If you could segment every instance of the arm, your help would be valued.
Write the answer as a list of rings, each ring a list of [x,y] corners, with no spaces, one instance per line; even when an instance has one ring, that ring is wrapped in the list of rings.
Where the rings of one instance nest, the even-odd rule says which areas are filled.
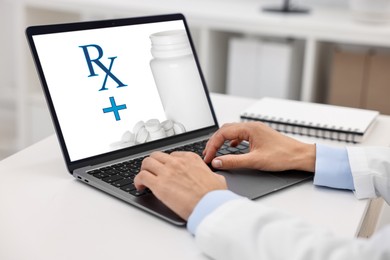
[[[315,260],[326,259],[330,260],[359,259],[365,260],[388,259],[390,252],[390,226],[376,234],[369,240],[365,239],[343,238],[335,236],[326,230],[310,225],[300,219],[271,208],[265,207],[245,199],[236,199],[222,205],[206,218],[199,226],[196,235],[196,243],[201,250],[214,259],[286,259]]]
[[[319,145],[306,144],[279,133],[263,124],[251,122],[253,123],[238,123],[225,125],[218,131],[214,135],[207,144],[204,154],[206,163],[211,162],[214,168],[226,169],[243,167],[274,171],[293,169],[315,172],[314,181],[315,185],[354,190],[356,195],[360,199],[381,196],[390,204],[390,148],[382,147],[358,147],[338,148]],[[244,140],[250,141],[250,153],[243,155],[227,155],[215,158],[215,153],[225,140],[231,140],[232,146]]]
[[[390,204],[390,148],[382,147],[366,147],[362,148],[358,147],[348,147],[347,150],[350,164],[357,198],[372,198],[378,196],[382,196],[387,203]]]
[[[390,227],[370,240],[359,240],[338,238],[327,232],[309,225],[298,219],[278,211],[261,206],[234,195],[229,198],[219,198],[213,201],[217,203],[212,205],[193,228],[197,242],[202,250],[209,256],[219,259],[278,259],[386,259],[389,255]],[[315,145],[304,144],[280,134],[260,123],[248,123],[246,124],[232,124],[222,127],[210,140],[205,150],[205,162],[212,162],[214,167],[218,168],[241,167],[248,167],[266,170],[299,169],[309,171],[314,171],[316,159]],[[226,183],[220,177],[209,170],[198,156],[192,153],[178,152],[169,155],[156,152],[143,162],[141,171],[135,179],[135,184],[138,189],[149,187],[157,197],[173,210],[185,219],[190,218],[190,222],[194,222],[193,218],[196,212],[205,205],[210,205],[210,199],[217,189],[221,194],[226,193]],[[246,155],[222,156],[214,159],[215,153],[219,147],[226,140],[231,140],[233,146],[243,140],[250,141],[250,152]]]
[[[316,156],[314,184],[320,186],[325,186],[333,188],[354,190],[354,187],[352,175],[349,164],[347,150],[344,148],[335,148],[317,144],[316,147]],[[234,198],[231,193],[225,191],[213,191],[215,192],[210,192],[202,198],[193,211],[188,221],[188,229],[194,235],[198,226],[208,214],[209,214],[216,208],[229,200],[240,198],[237,194]]]
[[[263,124],[258,122],[238,123],[225,125],[213,135],[207,144],[204,153],[204,162],[209,163],[212,159],[212,163],[215,168],[232,168],[245,167],[272,171],[296,169],[314,172],[315,163],[315,145],[302,143],[279,133]],[[169,155],[156,151],[143,161],[140,173],[136,177],[133,184],[139,189],[150,188],[157,197],[186,221],[202,197],[212,190],[228,189],[223,177],[211,171],[198,155],[193,153],[175,152]],[[233,146],[246,139],[250,144],[250,152],[243,155],[226,155],[214,159],[216,152],[225,140],[231,140]]]
[[[316,164],[316,168],[314,180],[314,184],[329,187],[354,190],[355,194],[358,199],[373,198],[381,196],[390,204],[390,148],[382,147],[356,147],[338,148],[321,145],[317,145]]]

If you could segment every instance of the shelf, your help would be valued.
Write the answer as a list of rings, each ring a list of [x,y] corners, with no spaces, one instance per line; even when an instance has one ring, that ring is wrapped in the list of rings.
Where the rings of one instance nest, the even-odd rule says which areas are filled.
[[[0,110],[0,123],[1,121],[0,128],[0,160],[10,155],[15,152],[16,152],[16,136],[15,132],[16,129],[14,119],[14,114],[11,112],[3,110]]]
[[[191,30],[204,75],[209,89],[214,92],[225,93],[227,74],[227,59],[229,38],[240,36],[301,40],[304,46],[303,61],[301,77],[302,78],[300,100],[319,102],[319,97],[326,92],[327,72],[330,57],[330,51],[335,44],[350,44],[362,46],[383,47],[390,50],[390,23],[377,25],[360,23],[354,20],[352,13],[347,8],[347,4],[331,8],[313,5],[311,1],[305,1],[304,5],[310,8],[311,12],[306,15],[287,15],[262,12],[262,6],[275,4],[275,0],[165,0],[162,4],[161,0],[113,0],[109,1],[101,0],[6,0],[1,3],[7,3],[7,11],[3,8],[0,13],[5,15],[2,19],[4,25],[11,21],[14,27],[3,26],[11,36],[11,43],[0,42],[3,48],[0,54],[10,57],[1,64],[3,68],[10,68],[0,75],[6,78],[4,84],[16,80],[15,88],[0,86],[0,109],[13,115],[15,138],[20,149],[53,132],[50,118],[34,66],[23,35],[14,33],[23,31],[29,25],[67,22],[160,14],[182,12],[186,17]],[[11,146],[14,141],[1,141],[6,147]],[[0,120],[0,127],[4,124]],[[16,78],[7,79],[7,76]],[[330,1],[320,0],[327,3]]]

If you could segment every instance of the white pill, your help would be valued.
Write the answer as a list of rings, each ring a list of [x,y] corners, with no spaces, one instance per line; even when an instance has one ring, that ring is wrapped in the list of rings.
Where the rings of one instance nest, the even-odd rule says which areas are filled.
[[[133,133],[136,134],[137,134],[140,129],[145,126],[145,123],[142,121],[140,121],[136,123],[133,128]]]
[[[173,128],[173,121],[171,120],[166,120],[162,122],[161,125],[165,131],[167,131]]]
[[[129,143],[135,143],[136,141],[136,137],[134,133],[131,133],[131,137]]]
[[[114,151],[115,150],[128,147],[135,145],[135,143],[133,142],[124,142],[118,141],[120,142],[115,142],[111,144],[110,145],[110,149],[111,147]]]
[[[173,127],[175,134],[180,134],[186,132],[184,125],[178,122],[175,122]]]
[[[117,141],[119,142],[115,142],[110,144],[110,148],[115,149],[116,149],[120,148],[123,142],[121,141]]]
[[[149,135],[148,131],[144,128],[146,127],[142,127],[138,132],[136,136],[136,142],[139,143],[145,143]]]
[[[132,132],[128,131],[126,131],[122,136],[121,141],[124,142],[128,143],[131,142],[135,142],[135,136]]]
[[[151,141],[157,140],[163,138],[167,136],[166,133],[163,128],[160,128],[160,129],[154,132],[150,132],[149,134]]]
[[[120,146],[120,148],[124,148],[132,146],[136,145],[135,144],[134,142],[125,142],[127,143],[122,143]]]
[[[153,132],[158,131],[161,127],[161,125],[158,119],[152,119],[148,120],[145,124],[146,130],[149,132]]]
[[[167,129],[166,134],[168,137],[171,136],[175,135],[174,129],[173,128],[168,130]]]

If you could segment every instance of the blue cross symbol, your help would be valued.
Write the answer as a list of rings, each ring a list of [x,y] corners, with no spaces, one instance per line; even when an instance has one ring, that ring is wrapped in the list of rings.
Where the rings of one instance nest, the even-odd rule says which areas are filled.
[[[116,121],[122,120],[121,119],[119,115],[119,110],[122,110],[127,108],[125,104],[117,106],[115,102],[114,96],[109,98],[110,99],[111,107],[105,108],[103,109],[103,113],[106,113],[113,112],[115,116]]]

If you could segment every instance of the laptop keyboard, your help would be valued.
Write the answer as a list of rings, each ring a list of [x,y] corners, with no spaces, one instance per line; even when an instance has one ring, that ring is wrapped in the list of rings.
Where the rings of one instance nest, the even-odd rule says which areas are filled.
[[[88,171],[87,173],[126,192],[138,197],[146,194],[151,192],[148,188],[143,191],[137,191],[134,185],[134,180],[135,176],[139,173],[143,159],[148,156],[145,156],[134,159],[95,169]],[[249,148],[247,143],[241,143],[235,147],[231,147],[227,141],[220,149],[215,155],[218,156],[229,154],[242,154],[248,152]],[[190,151],[196,153],[202,157],[202,153],[208,140],[201,141],[179,147],[172,149],[166,150],[163,152],[170,153],[176,151]]]

